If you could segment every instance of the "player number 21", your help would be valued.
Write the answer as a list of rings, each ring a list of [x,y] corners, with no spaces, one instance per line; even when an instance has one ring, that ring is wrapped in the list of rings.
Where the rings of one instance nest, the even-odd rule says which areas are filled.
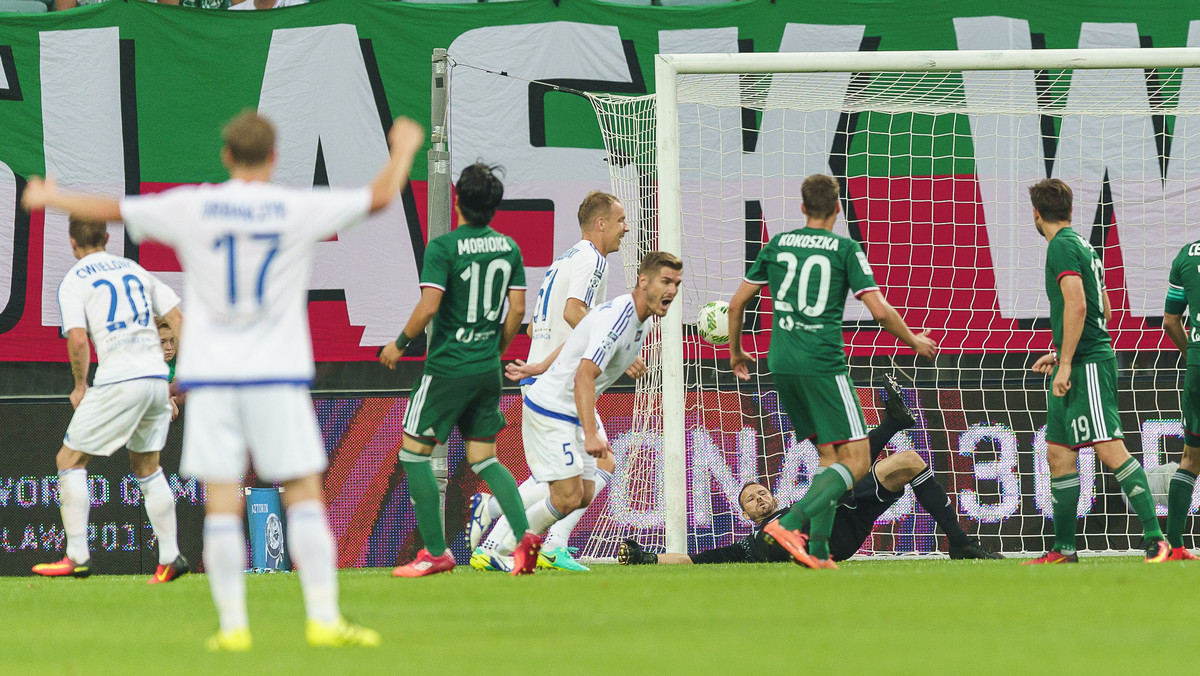
[[[266,277],[269,267],[279,250],[281,235],[277,233],[252,233],[247,236],[235,236],[232,232],[214,240],[213,249],[219,251],[225,248],[227,257],[228,277],[227,297],[230,306],[237,306],[239,301],[239,291],[237,269],[238,255],[247,243],[258,245],[262,250],[262,258],[258,269],[254,286],[254,296],[258,305],[262,307]]]

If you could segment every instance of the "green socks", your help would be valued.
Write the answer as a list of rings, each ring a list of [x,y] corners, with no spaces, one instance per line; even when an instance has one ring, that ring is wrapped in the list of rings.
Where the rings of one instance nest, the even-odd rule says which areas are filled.
[[[1168,495],[1168,511],[1166,537],[1172,547],[1183,547],[1182,533],[1190,510],[1191,502],[1197,475],[1181,468],[1173,475],[1169,486]]]
[[[1073,554],[1076,550],[1076,539],[1077,507],[1081,491],[1080,486],[1079,476],[1077,472],[1056,477],[1052,477],[1050,483],[1053,508],[1054,545],[1053,549],[1063,554]]]
[[[446,546],[440,506],[440,499],[437,484],[430,462],[430,457],[405,450],[400,450],[399,458],[408,479],[408,488],[414,503],[418,527],[427,550],[434,556],[439,556],[445,552]]]
[[[485,482],[500,505],[504,514],[508,519],[515,537],[518,542],[529,528],[523,501],[520,495],[515,481],[510,472],[493,456],[482,461],[471,465],[471,469]]]
[[[1132,457],[1115,470],[1115,476],[1142,524],[1145,536],[1148,541],[1159,540],[1163,539],[1163,534],[1159,525],[1152,494],[1150,490],[1145,472],[1139,462]]]
[[[809,526],[810,538],[810,553],[817,558],[824,559],[829,558],[828,541],[834,520],[838,498],[853,485],[853,477],[849,469],[840,462],[817,472],[804,498],[779,519],[780,525],[791,530],[802,530]]]

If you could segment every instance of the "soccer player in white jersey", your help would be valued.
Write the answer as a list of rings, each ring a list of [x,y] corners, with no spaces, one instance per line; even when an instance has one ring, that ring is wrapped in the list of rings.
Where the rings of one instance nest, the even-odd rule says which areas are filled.
[[[45,576],[87,577],[91,572],[87,535],[90,500],[86,467],[91,457],[108,457],[124,445],[129,449],[131,468],[144,495],[147,513],[159,545],[159,565],[149,584],[168,582],[189,572],[188,563],[178,550],[174,495],[159,465],[160,452],[165,442],[172,413],[169,400],[168,373],[152,316],[161,316],[177,330],[182,320],[178,296],[134,261],[105,252],[108,236],[105,222],[71,218],[69,224],[70,245],[78,262],[69,269],[58,289],[58,301],[75,385],[69,397],[75,412],[56,458],[60,507],[67,540],[66,556],[59,562],[34,565],[33,572]],[[91,388],[87,383],[90,357],[87,338],[91,337],[99,361]]]
[[[391,156],[369,186],[353,189],[295,189],[269,184],[276,158],[274,126],[250,110],[233,119],[224,129],[221,157],[232,178],[224,184],[179,187],[156,195],[115,200],[60,193],[51,181],[32,177],[23,196],[27,208],[53,207],[95,219],[124,221],[134,240],[155,240],[174,248],[182,264],[189,319],[182,331],[176,377],[181,389],[190,390],[181,470],[206,482],[204,560],[221,627],[207,643],[209,650],[249,650],[252,644],[247,617],[243,568],[245,547],[241,481],[251,459],[260,478],[285,485],[289,551],[298,568],[307,613],[306,638],[311,646],[379,645],[377,632],[345,622],[338,608],[335,545],[325,514],[320,474],[326,468],[326,456],[309,393],[314,367],[306,306],[307,287],[317,243],[362,221],[367,214],[386,208],[405,183],[414,157],[424,140],[424,130],[414,122],[399,118],[388,133]]]
[[[522,436],[528,465],[536,480],[549,484],[549,495],[542,501],[531,505],[526,512],[530,531],[541,532],[574,511],[587,506],[593,497],[583,478],[594,471],[596,459],[612,451],[595,412],[596,400],[637,358],[647,332],[645,326],[650,316],[665,316],[682,283],[682,261],[672,254],[657,251],[646,254],[639,267],[637,284],[632,292],[602,305],[586,315],[561,347],[548,370],[529,388],[524,398]]]
[[[542,281],[529,325],[530,345],[527,364],[540,366],[539,373],[549,366],[548,360],[592,307],[604,302],[607,288],[607,255],[619,250],[622,238],[629,231],[624,208],[614,195],[592,190],[577,209],[582,238],[555,260]],[[468,527],[473,566],[480,569],[497,569],[495,554],[509,555],[505,545],[513,531],[494,496],[478,492],[472,499]],[[575,560],[568,546],[570,536],[586,509],[578,509],[550,528],[538,559],[539,567],[578,571],[589,570]],[[609,454],[598,459],[594,476],[585,476],[584,480],[593,484],[592,495],[597,495],[611,480],[616,465]],[[548,485],[530,476],[519,488],[526,507],[545,499],[549,490]],[[499,519],[483,546],[479,548],[481,536],[497,517]],[[520,380],[524,393],[537,377],[531,376]],[[632,368],[639,374],[646,370],[639,360]]]

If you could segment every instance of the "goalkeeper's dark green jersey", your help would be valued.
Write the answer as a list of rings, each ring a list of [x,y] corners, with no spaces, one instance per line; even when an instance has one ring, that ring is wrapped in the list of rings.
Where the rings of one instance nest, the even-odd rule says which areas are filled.
[[[427,246],[419,286],[443,289],[444,294],[434,320],[425,367],[426,374],[450,377],[467,376],[500,369],[499,341],[507,294],[510,289],[524,289],[526,285],[522,258],[515,240],[486,226],[462,225],[449,233],[431,240]]]
[[[746,275],[745,282],[769,286],[773,304],[769,367],[772,372],[795,375],[823,375],[845,373],[847,369],[842,331],[847,291],[854,290],[856,297],[878,288],[866,257],[858,241],[822,229],[804,228],[776,235],[761,251]]]
[[[1046,262],[1045,285],[1050,304],[1051,325],[1054,345],[1062,353],[1064,298],[1060,285],[1062,279],[1069,276],[1078,276],[1082,279],[1086,309],[1086,315],[1080,338],[1072,360],[1074,365],[1098,362],[1115,357],[1104,316],[1104,303],[1103,264],[1093,247],[1070,227],[1065,227],[1057,233],[1049,243]]]
[[[1169,286],[1164,311],[1169,314],[1183,315],[1190,309],[1195,311],[1195,316],[1188,314],[1187,329],[1188,347],[1187,364],[1192,365],[1200,365],[1200,241],[1184,245],[1172,263],[1168,281]]]

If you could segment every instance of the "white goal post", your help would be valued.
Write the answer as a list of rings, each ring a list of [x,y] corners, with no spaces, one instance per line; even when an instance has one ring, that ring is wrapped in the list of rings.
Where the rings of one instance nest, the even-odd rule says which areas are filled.
[[[997,538],[992,545],[1010,552],[1035,551],[1047,530],[1044,446],[1044,380],[1027,374],[1028,355],[1050,347],[1042,280],[1045,241],[1037,242],[1024,188],[1044,176],[1062,177],[1076,191],[1075,225],[1100,248],[1111,249],[1104,274],[1120,309],[1112,327],[1122,362],[1122,411],[1133,425],[1130,449],[1150,470],[1170,460],[1162,451],[1178,449],[1178,360],[1158,330],[1167,268],[1182,244],[1200,238],[1200,48],[1068,50],[678,54],[655,56],[656,93],[646,97],[591,94],[608,150],[613,191],[626,205],[634,232],[623,248],[628,283],[642,253],[655,248],[682,255],[686,288],[651,337],[651,377],[639,385],[640,432],[620,450],[622,505],[661,501],[645,510],[603,515],[583,554],[610,557],[620,539],[631,536],[679,553],[706,543],[725,544],[748,529],[729,493],[748,478],[780,482],[785,496],[801,495],[816,455],[786,434],[776,406],[764,402],[753,450],[741,447],[737,431],[703,428],[709,417],[727,415],[728,394],[744,397],[728,375],[727,354],[701,343],[688,328],[699,305],[729,298],[757,246],[782,230],[801,227],[798,184],[809,173],[831,173],[842,184],[844,217],[836,227],[861,239],[885,291],[911,325],[939,333],[946,357],[922,367],[873,328],[851,301],[844,326],[864,412],[881,401],[864,380],[880,369],[900,370],[921,409],[922,428],[893,445],[923,451],[956,499],[967,530]],[[1085,450],[1080,469],[1093,483],[1081,498],[1080,513],[1109,529],[1084,543],[1083,550],[1134,549],[1136,522],[1122,517],[1104,489],[1103,469]],[[782,460],[769,458],[764,428],[777,435]],[[766,331],[761,332],[759,372],[766,372]],[[978,460],[966,451],[970,441],[982,448]],[[762,330],[769,311],[747,325]],[[694,448],[714,441],[698,462]],[[904,545],[904,551],[930,551],[929,546]],[[757,380],[760,392],[770,391],[769,380]],[[907,272],[898,255],[912,256]]]

